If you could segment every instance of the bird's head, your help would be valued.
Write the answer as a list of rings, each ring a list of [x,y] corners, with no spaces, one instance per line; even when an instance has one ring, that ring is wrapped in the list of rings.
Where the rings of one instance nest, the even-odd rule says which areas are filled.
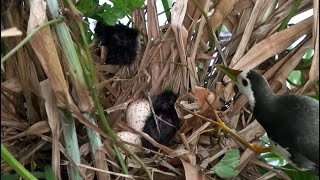
[[[254,109],[254,106],[257,98],[268,95],[272,92],[271,91],[267,82],[265,78],[256,72],[251,70],[246,70],[242,71],[236,70],[223,66],[219,64],[214,65],[224,73],[233,81],[235,82],[240,92],[246,96],[252,109]]]

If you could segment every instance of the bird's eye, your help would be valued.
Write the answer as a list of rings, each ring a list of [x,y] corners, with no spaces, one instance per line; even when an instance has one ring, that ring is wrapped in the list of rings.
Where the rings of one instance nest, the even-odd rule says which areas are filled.
[[[245,86],[249,85],[248,84],[247,80],[243,79],[242,80],[242,84]]]

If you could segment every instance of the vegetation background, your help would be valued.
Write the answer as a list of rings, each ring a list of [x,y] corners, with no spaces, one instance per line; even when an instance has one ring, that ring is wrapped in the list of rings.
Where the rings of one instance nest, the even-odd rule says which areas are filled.
[[[131,129],[123,121],[125,108],[131,100],[143,97],[145,89],[153,97],[168,86],[180,94],[177,104],[212,119],[212,112],[204,99],[208,98],[212,107],[218,110],[224,122],[248,141],[267,143],[268,139],[262,128],[252,116],[246,100],[226,78],[214,68],[213,64],[223,64],[236,69],[254,69],[262,73],[268,80],[274,93],[302,94],[319,99],[319,2],[315,0],[183,0],[174,2],[167,0],[158,1],[148,0],[115,0],[100,5],[97,0],[62,1],[50,0],[39,0],[1,1],[1,175],[1,179],[17,179],[21,176],[25,179],[151,179],[217,179],[221,178],[242,179],[319,179],[312,174],[298,171],[286,164],[284,160],[271,153],[258,155],[235,141],[228,135],[209,123],[190,115],[179,106],[176,106],[181,125],[172,146],[168,147],[157,145],[162,151],[152,158],[142,158],[131,151],[124,143],[117,140],[114,132]],[[125,16],[128,20],[128,25],[139,30],[141,38],[141,49],[137,60],[133,65],[123,67],[101,64],[101,58],[92,53],[93,33],[90,29],[89,17],[113,25]],[[291,19],[311,9],[313,15],[290,24]],[[163,6],[164,12],[158,12],[157,4]],[[124,160],[121,152],[127,155]]]

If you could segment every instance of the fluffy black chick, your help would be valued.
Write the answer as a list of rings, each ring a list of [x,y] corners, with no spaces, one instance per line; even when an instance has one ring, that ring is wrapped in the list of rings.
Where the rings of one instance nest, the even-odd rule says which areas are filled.
[[[158,122],[159,132],[153,114],[150,115],[146,121],[143,131],[152,137],[154,140],[163,145],[168,146],[171,140],[175,134],[177,130],[179,125],[178,116],[175,110],[174,105],[178,97],[179,96],[171,91],[167,90],[166,90],[153,98],[153,102],[152,103],[154,110],[155,114],[163,120],[157,120]],[[147,141],[147,140],[143,138],[141,139],[143,147],[153,150],[157,150],[157,148]]]
[[[134,62],[137,58],[139,47],[139,34],[137,30],[121,24],[117,24],[113,26],[104,25],[102,22],[98,21],[94,30],[97,39],[97,43],[101,46],[105,46],[107,49],[107,56],[105,62],[106,64],[119,65],[128,65]]]

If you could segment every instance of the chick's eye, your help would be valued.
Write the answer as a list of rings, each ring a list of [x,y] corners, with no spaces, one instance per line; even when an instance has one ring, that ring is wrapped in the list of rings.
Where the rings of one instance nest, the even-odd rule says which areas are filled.
[[[249,85],[248,84],[247,80],[243,79],[242,80],[242,84],[245,86]]]

